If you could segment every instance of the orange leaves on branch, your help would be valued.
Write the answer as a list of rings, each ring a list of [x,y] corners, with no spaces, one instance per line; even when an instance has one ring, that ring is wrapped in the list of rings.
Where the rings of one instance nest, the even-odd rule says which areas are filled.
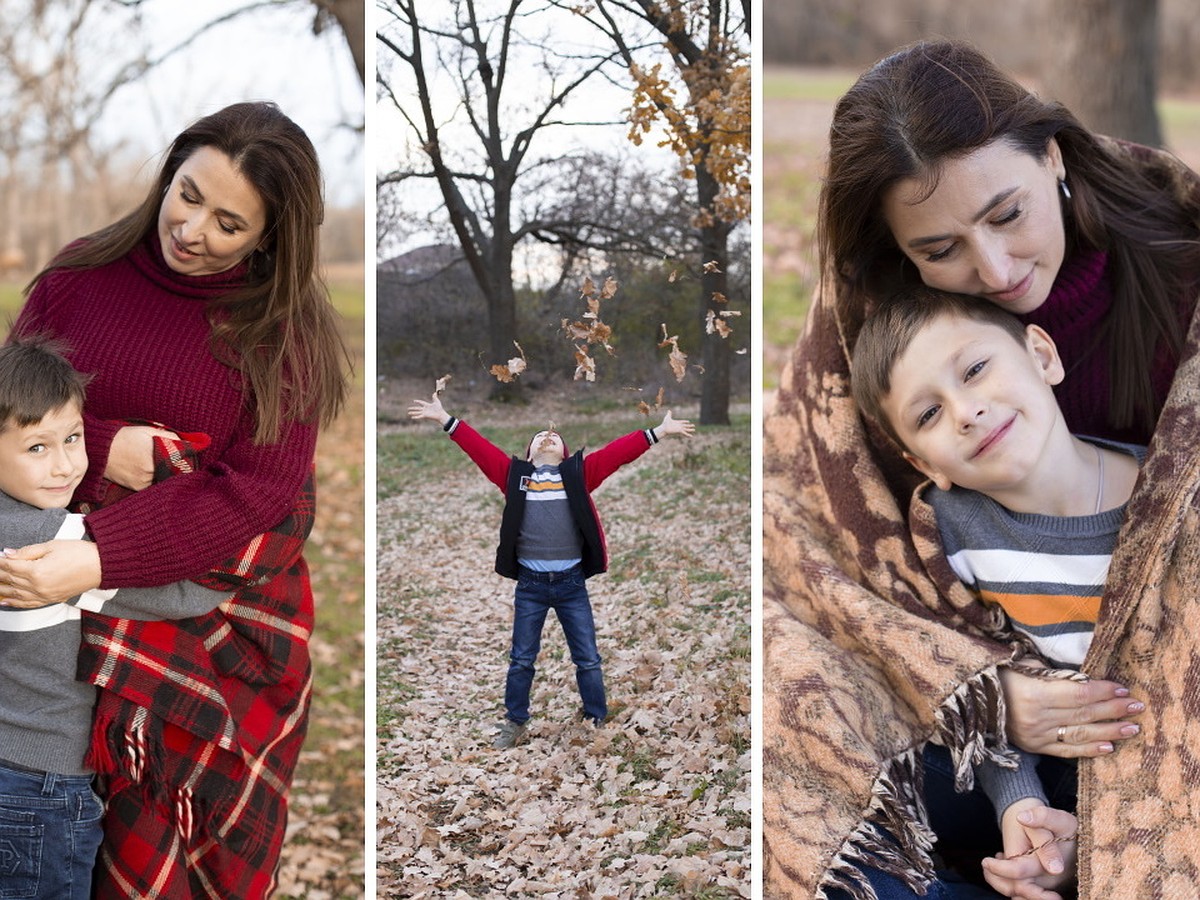
[[[668,361],[675,375],[677,382],[681,382],[685,376],[687,367],[687,355],[678,349],[678,336],[668,336],[666,325],[662,322],[663,339],[658,344],[659,348],[670,346],[671,350],[668,356]]]
[[[519,356],[508,360],[506,364],[497,364],[492,366],[488,372],[502,383],[511,383],[515,381],[516,377],[526,370],[527,364],[523,350],[515,340],[514,345],[518,352]]]
[[[717,220],[736,223],[750,214],[751,75],[747,50],[737,45],[737,39],[713,34],[708,23],[684,16],[686,0],[662,0],[656,7],[664,17],[679,17],[681,31],[688,32],[700,43],[701,35],[709,33],[709,43],[698,58],[685,61],[679,53],[671,56],[677,68],[669,76],[664,74],[661,62],[648,69],[631,66],[634,89],[629,114],[629,139],[638,146],[656,124],[661,124],[666,136],[657,144],[669,148],[680,160],[682,177],[693,180],[701,166],[718,185],[718,194],[707,208],[699,210],[695,221],[701,228]]]

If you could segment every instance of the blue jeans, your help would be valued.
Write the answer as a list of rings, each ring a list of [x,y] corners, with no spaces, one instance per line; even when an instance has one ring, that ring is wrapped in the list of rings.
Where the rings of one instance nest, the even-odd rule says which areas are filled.
[[[593,616],[581,565],[561,572],[536,572],[521,566],[515,592],[512,643],[505,695],[507,718],[521,725],[529,719],[529,700],[544,623],[549,610],[554,610],[562,627],[576,671],[576,680],[583,704],[583,715],[601,722],[608,714]]]
[[[92,872],[102,838],[103,804],[93,790],[91,776],[63,776],[50,773],[39,773],[0,765],[0,900],[20,898],[44,898],[48,900],[88,900],[91,893]]]

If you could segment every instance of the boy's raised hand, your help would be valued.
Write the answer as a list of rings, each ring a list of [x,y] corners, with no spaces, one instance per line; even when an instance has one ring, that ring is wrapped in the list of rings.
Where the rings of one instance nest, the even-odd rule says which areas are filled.
[[[439,392],[434,391],[431,402],[414,399],[411,406],[407,410],[409,417],[416,420],[427,419],[435,421],[444,426],[449,420],[450,416],[444,409],[440,400]]]
[[[677,434],[687,436],[693,435],[695,430],[693,423],[688,420],[681,419],[677,420],[673,418],[670,410],[667,410],[662,421],[657,429],[661,436],[665,436]]]
[[[1034,900],[1062,900],[1057,890],[1072,883],[1076,875],[1077,832],[1078,820],[1070,813],[1048,807],[1035,799],[1025,799],[1012,804],[1004,811],[1001,823],[1004,847],[1004,855],[983,860],[984,877],[991,887],[1005,896]]]

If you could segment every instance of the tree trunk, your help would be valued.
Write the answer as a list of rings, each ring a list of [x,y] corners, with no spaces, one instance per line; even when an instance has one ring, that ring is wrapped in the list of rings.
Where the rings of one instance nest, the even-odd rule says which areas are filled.
[[[365,83],[365,45],[366,33],[364,0],[313,0],[318,6],[328,11],[338,23],[342,31],[350,51],[361,82]]]
[[[701,295],[699,299],[699,314],[702,349],[701,359],[703,368],[699,423],[703,425],[729,425],[730,377],[730,341],[717,333],[707,334],[704,327],[709,309],[719,314],[728,305],[714,300],[714,294],[727,295],[727,273],[729,224],[715,218],[707,218],[700,229],[702,261],[707,265],[701,279]],[[702,162],[696,165],[696,177],[699,205],[703,215],[712,210],[719,188],[714,178]]]
[[[1047,8],[1058,51],[1047,65],[1047,93],[1064,103],[1087,127],[1099,133],[1157,147],[1163,143],[1155,103],[1156,92],[1158,0],[1054,0]]]

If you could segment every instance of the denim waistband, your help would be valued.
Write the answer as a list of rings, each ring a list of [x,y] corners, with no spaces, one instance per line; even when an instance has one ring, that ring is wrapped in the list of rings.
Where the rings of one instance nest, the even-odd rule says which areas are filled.
[[[561,571],[550,571],[546,572],[533,570],[523,565],[518,565],[519,574],[521,578],[547,583],[553,583],[582,575],[582,564],[579,563],[569,568]]]
[[[0,758],[0,770],[12,776],[17,776],[34,781],[40,780],[49,789],[55,784],[61,784],[68,787],[93,784],[95,778],[94,774],[72,775],[66,775],[41,771],[17,764]]]

